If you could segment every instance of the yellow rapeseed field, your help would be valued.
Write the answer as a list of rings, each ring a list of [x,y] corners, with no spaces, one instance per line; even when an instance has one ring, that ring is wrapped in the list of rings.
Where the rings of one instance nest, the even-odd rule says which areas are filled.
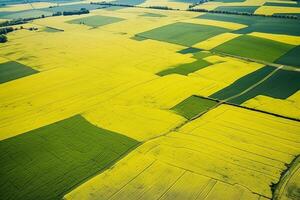
[[[139,5],[144,7],[155,6],[165,6],[171,8],[185,10],[187,9],[190,3],[180,2],[165,0],[147,0],[143,3]]]
[[[231,84],[238,79],[254,71],[255,71],[264,66],[263,64],[253,63],[255,62],[249,62],[234,58],[228,57],[223,57],[215,55],[214,56],[210,56],[203,59],[211,63],[215,63],[208,67],[195,72],[189,75],[204,78],[206,79],[215,81],[219,83],[224,83],[223,87],[227,87],[226,86]]]
[[[271,185],[278,182],[282,173],[295,156],[300,154],[300,129],[299,122],[260,112],[221,103],[196,119],[188,120],[171,109],[193,95],[209,96],[225,88],[241,78],[265,66],[266,65],[207,51],[203,54],[196,49],[153,39],[137,38],[137,34],[178,22],[185,22],[226,28],[232,31],[247,27],[241,24],[202,19],[196,19],[201,14],[196,12],[149,9],[141,8],[123,8],[117,11],[101,9],[93,11],[88,15],[63,16],[38,19],[24,25],[24,29],[8,33],[8,43],[0,44],[0,64],[14,61],[37,70],[37,73],[0,84],[0,142],[4,140],[79,114],[90,123],[107,130],[117,132],[140,142],[139,146],[118,161],[113,166],[86,179],[66,194],[65,199],[179,199],[228,199],[259,200],[272,198]],[[243,103],[244,106],[274,113],[289,117],[300,119],[300,91],[284,100],[276,99],[260,95]],[[67,21],[89,16],[116,17],[124,20],[98,27],[92,27],[85,24],[72,24]],[[223,33],[192,46],[201,49],[210,50],[240,35],[232,33]],[[300,37],[253,32],[249,35],[295,45],[300,43]],[[204,66],[193,71],[184,75],[175,73],[162,76],[156,74],[167,69],[191,65],[203,62]],[[227,5],[262,5],[265,0],[247,0],[243,2],[225,4]],[[189,4],[167,1],[158,1],[163,5],[184,9]],[[202,6],[212,8],[226,3],[208,2]],[[156,5],[157,1],[151,0],[141,4],[145,6]],[[45,32],[46,28],[61,29],[56,32]],[[144,15],[149,13],[165,15],[158,17]],[[31,27],[38,27],[36,31],[25,30]],[[27,8],[18,5],[20,10]]]
[[[288,13],[292,14],[294,13],[296,14],[300,12],[300,8],[298,7],[285,7],[279,6],[281,7],[277,6],[262,6],[256,10],[255,13],[255,14],[259,14],[272,15],[276,13],[280,14],[281,13]]]
[[[29,10],[33,8],[44,8],[55,5],[57,4],[46,2],[36,2],[34,3],[29,3],[31,4],[25,3],[27,4],[21,4],[11,5],[3,7],[0,7],[0,11],[3,12],[21,11]]]
[[[249,107],[264,110],[272,113],[273,112],[280,114],[284,116],[291,117],[298,119],[300,119],[300,102],[299,104],[300,98],[300,92],[297,92],[288,98],[284,100],[272,98],[267,96],[260,95],[243,103],[243,105]]]
[[[293,45],[300,45],[300,36],[293,36],[289,35],[275,34],[263,33],[257,32],[253,32],[248,35],[251,35],[257,37],[266,38],[264,39],[269,39],[280,42]]]
[[[194,47],[206,50],[210,50],[220,45],[237,37],[241,35],[240,34],[228,33],[225,33],[218,35],[214,37],[208,39],[204,41],[198,43],[192,46]]]
[[[293,159],[293,155],[299,154],[300,148],[297,144],[300,140],[298,133],[300,129],[296,122],[256,112],[230,106],[222,105],[192,122],[188,123],[175,132],[170,132],[163,136],[148,140],[118,163],[114,167],[91,179],[66,195],[64,199],[146,199],[154,197],[165,199],[201,199],[219,199],[225,197],[229,199],[259,199],[261,194],[264,197],[271,197],[271,191],[269,185],[278,181],[281,171],[285,169],[284,163],[288,163]],[[194,186],[200,189],[195,191]],[[236,124],[242,125],[237,128]]]

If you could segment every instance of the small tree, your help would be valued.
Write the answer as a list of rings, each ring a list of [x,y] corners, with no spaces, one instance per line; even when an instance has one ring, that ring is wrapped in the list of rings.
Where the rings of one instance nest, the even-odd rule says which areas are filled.
[[[3,34],[1,34],[0,37],[0,43],[4,43],[7,42],[7,37]]]

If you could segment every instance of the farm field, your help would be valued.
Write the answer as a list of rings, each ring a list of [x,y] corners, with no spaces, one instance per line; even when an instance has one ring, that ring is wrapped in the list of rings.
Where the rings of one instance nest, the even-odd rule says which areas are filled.
[[[159,200],[163,199],[194,200],[299,200],[300,153],[300,20],[294,17],[286,17],[293,13],[299,14],[299,6],[295,1],[243,0],[218,0],[199,3],[194,0],[121,0],[104,2],[76,1],[70,0],[23,3],[6,0],[0,7],[0,29],[8,41],[0,43],[0,200],[65,199],[69,200],[128,199]]]

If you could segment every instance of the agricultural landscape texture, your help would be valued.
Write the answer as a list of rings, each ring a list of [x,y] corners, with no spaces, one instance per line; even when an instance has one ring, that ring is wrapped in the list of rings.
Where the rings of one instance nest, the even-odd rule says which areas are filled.
[[[300,200],[300,2],[292,0],[111,0],[107,1],[47,0],[0,0],[0,200],[192,200]]]

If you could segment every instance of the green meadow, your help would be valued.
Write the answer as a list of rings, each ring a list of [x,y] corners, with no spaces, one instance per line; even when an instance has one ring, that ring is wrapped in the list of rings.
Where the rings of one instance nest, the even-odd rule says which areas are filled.
[[[167,17],[165,15],[154,13],[146,13],[139,16],[148,17]]]
[[[259,6],[220,6],[215,9],[213,10],[220,11],[224,11],[237,12],[241,12],[254,13],[257,8],[259,8]]]
[[[258,85],[245,93],[241,93],[243,92],[263,79],[273,72],[276,68],[274,67],[266,66],[255,71],[239,79],[227,87],[211,95],[209,97],[221,100],[225,100],[230,98],[229,102],[237,104],[241,104],[246,101],[259,95],[263,95],[279,99],[285,99],[292,95],[300,89],[300,73],[292,71],[286,70],[278,70],[268,78]],[[237,96],[235,98],[231,98],[231,97]]]
[[[236,33],[245,34],[253,32],[261,32],[274,34],[278,34],[295,35],[295,36],[300,35],[300,20],[289,19],[281,18],[263,17],[259,16],[246,16],[242,15],[224,14],[215,14],[207,13],[203,15],[201,15],[197,18],[229,22],[237,23],[247,25],[248,27],[239,30],[233,31]]]
[[[98,16],[93,16],[85,17],[68,21],[68,23],[73,24],[82,24],[96,28],[96,27],[103,26],[109,24],[118,22],[123,20],[125,19],[115,17],[103,16],[96,15]]]
[[[179,22],[175,23],[164,26],[140,33],[137,35],[143,37],[155,40],[177,44],[185,46],[192,46],[192,45],[205,40],[211,37],[215,36],[219,34],[224,33],[229,31],[229,29],[212,26],[206,25],[193,24],[191,23],[190,23]]]
[[[189,97],[172,108],[170,109],[172,110],[179,114],[188,119],[191,119],[201,113],[205,112],[216,105],[218,103],[215,101],[193,95]]]
[[[26,200],[41,199],[46,200],[61,199],[66,193],[79,184],[110,166],[133,148],[140,144],[132,139],[114,132],[99,128],[91,124],[79,115],[57,122],[6,140],[0,141],[0,172],[1,176],[0,183],[0,190],[5,192],[0,193],[0,200]]]
[[[10,62],[0,63],[0,83],[4,83],[10,81],[20,78],[28,76],[39,72],[27,66],[17,62],[13,61],[8,61]]]
[[[240,96],[236,97],[229,101],[236,104],[240,104],[259,95],[269,96],[270,97],[278,99],[286,99],[295,93],[300,89],[300,73],[298,72],[291,71],[287,70],[278,70],[277,72],[260,84],[249,91]]]
[[[248,35],[243,35],[224,43],[220,45],[213,49],[215,51],[219,52],[223,52],[225,53],[253,59],[265,61],[272,62],[274,61],[286,53],[295,46],[283,43],[282,43],[267,39],[252,36]]]
[[[300,53],[300,46],[298,46],[292,49],[282,56],[275,61],[277,63],[287,65],[298,67],[300,67],[300,61],[299,57]]]

